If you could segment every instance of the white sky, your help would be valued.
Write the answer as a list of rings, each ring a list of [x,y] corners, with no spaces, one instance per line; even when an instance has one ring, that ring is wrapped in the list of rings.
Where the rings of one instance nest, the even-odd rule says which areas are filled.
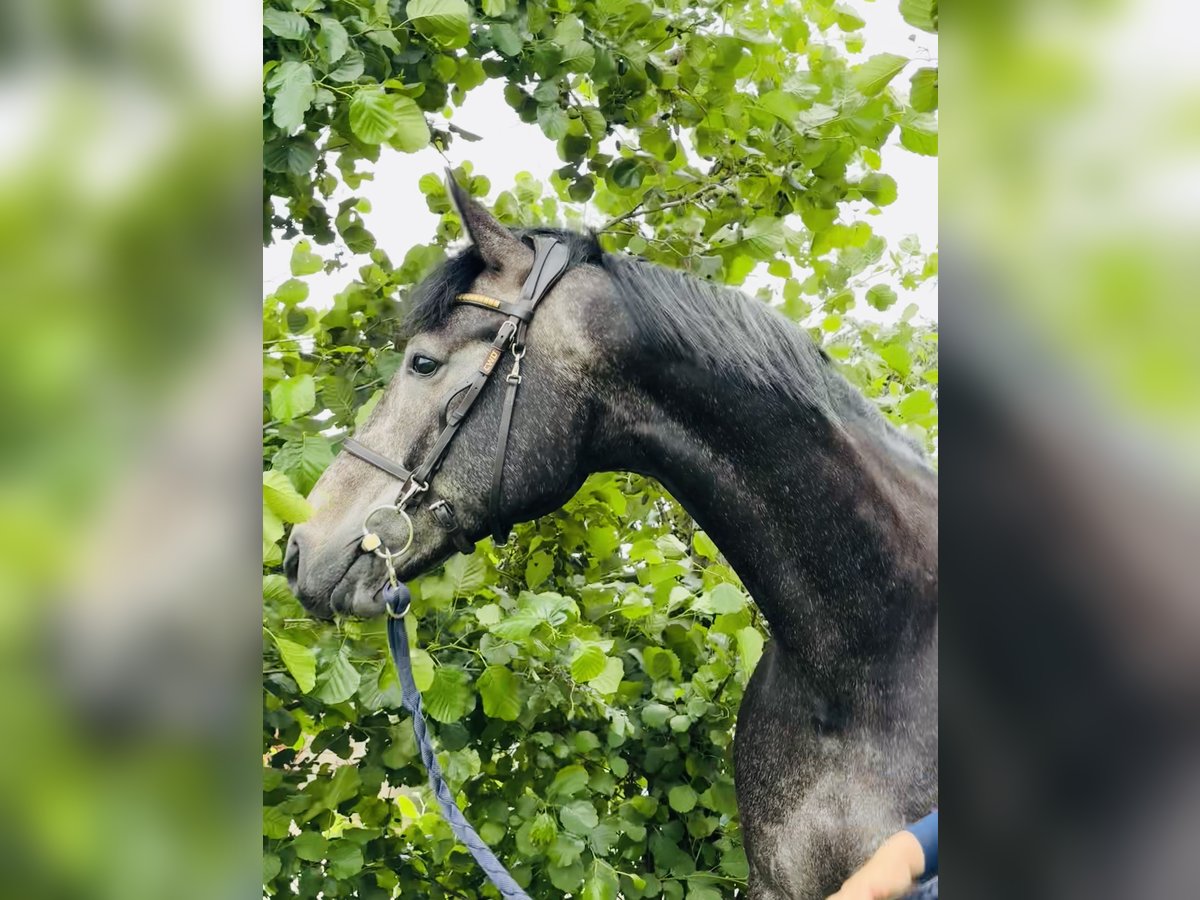
[[[469,93],[462,107],[455,108],[451,122],[484,139],[473,144],[457,139],[446,155],[455,165],[469,159],[475,172],[491,179],[490,199],[514,185],[517,172],[527,171],[542,179],[562,165],[553,142],[545,138],[536,124],[523,124],[503,98],[501,80],[489,80]],[[417,186],[419,178],[430,171],[440,176],[446,163],[432,146],[414,154],[403,154],[384,146],[371,183],[366,181],[357,193],[370,199],[372,211],[362,217],[380,246],[397,265],[411,246],[427,241],[435,231],[438,217],[429,211]],[[878,216],[863,217],[894,248],[905,235],[915,234],[926,252],[937,247],[937,159],[914,154],[899,146],[898,129],[882,151],[882,170],[897,180],[899,198]],[[854,4],[866,22],[863,32],[866,42],[861,58],[880,52],[895,52],[924,62],[914,62],[892,82],[894,88],[906,93],[910,74],[921,64],[936,65],[937,37],[908,26],[900,17],[895,0]],[[895,319],[908,303],[918,303],[920,319],[937,320],[936,280],[911,293],[901,291],[900,300],[884,314],[869,308],[860,300],[853,315],[883,321]],[[321,272],[306,279],[310,288],[309,305],[326,306],[356,273],[355,257],[345,255],[352,265],[329,276]],[[264,291],[270,291],[290,277],[289,264],[292,243],[278,241],[263,251]],[[606,219],[591,208],[585,210],[585,221],[597,226]],[[749,290],[764,282],[755,272],[744,286]],[[855,205],[858,214],[870,206],[864,202]],[[315,251],[327,256],[333,249],[317,247]]]

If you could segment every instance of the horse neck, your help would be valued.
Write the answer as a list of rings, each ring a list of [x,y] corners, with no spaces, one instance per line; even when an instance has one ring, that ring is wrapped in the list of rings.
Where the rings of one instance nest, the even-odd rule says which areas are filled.
[[[608,393],[613,399],[597,431],[597,468],[632,470],[658,479],[711,537],[739,575],[769,623],[779,653],[803,661],[804,670],[831,686],[846,682],[846,666],[871,668],[914,651],[936,625],[936,478],[930,469],[833,370],[827,370],[833,415],[793,401],[773,390],[735,385],[690,363],[623,366],[623,371],[645,373]]]

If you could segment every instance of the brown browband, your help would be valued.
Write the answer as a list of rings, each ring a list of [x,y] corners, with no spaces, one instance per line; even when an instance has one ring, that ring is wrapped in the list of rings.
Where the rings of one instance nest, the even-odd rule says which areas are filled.
[[[526,323],[532,318],[533,310],[532,304],[515,304],[507,302],[479,293],[462,293],[455,296],[455,302],[482,307],[514,317]]]

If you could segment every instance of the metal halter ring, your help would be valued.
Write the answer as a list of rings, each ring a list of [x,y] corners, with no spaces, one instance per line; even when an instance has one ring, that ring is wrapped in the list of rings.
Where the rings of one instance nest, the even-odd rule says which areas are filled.
[[[386,510],[394,512],[402,519],[408,530],[407,538],[402,548],[394,552],[381,542],[369,551],[386,561],[403,556],[410,548],[414,540],[415,530],[411,519],[405,510],[396,505],[381,505],[371,510],[364,519],[363,526],[363,537],[364,541],[373,536],[378,540],[378,536],[369,526],[370,519],[379,511]]]

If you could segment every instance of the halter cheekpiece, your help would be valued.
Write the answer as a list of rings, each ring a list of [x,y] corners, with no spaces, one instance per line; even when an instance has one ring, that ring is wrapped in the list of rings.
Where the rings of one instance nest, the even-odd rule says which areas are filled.
[[[350,438],[344,441],[343,450],[399,479],[403,483],[394,505],[374,508],[364,520],[361,548],[382,558],[387,566],[389,586],[396,587],[394,560],[402,556],[412,544],[414,532],[407,510],[429,491],[431,480],[440,467],[452,441],[506,351],[512,353],[513,365],[505,379],[506,389],[497,436],[489,500],[489,516],[495,541],[503,543],[510,528],[499,517],[504,465],[517,390],[522,380],[521,369],[527,329],[538,304],[570,267],[570,255],[566,244],[553,236],[533,235],[534,263],[517,300],[511,302],[476,293],[457,294],[455,302],[492,310],[505,316],[477,371],[466,383],[451,392],[441,413],[442,428],[432,448],[415,470],[410,469]],[[460,552],[470,553],[474,545],[462,529],[452,505],[445,499],[437,499],[427,507],[435,523],[450,535]],[[372,523],[382,521],[387,511],[395,514],[408,530],[403,549],[391,550],[385,543]]]

